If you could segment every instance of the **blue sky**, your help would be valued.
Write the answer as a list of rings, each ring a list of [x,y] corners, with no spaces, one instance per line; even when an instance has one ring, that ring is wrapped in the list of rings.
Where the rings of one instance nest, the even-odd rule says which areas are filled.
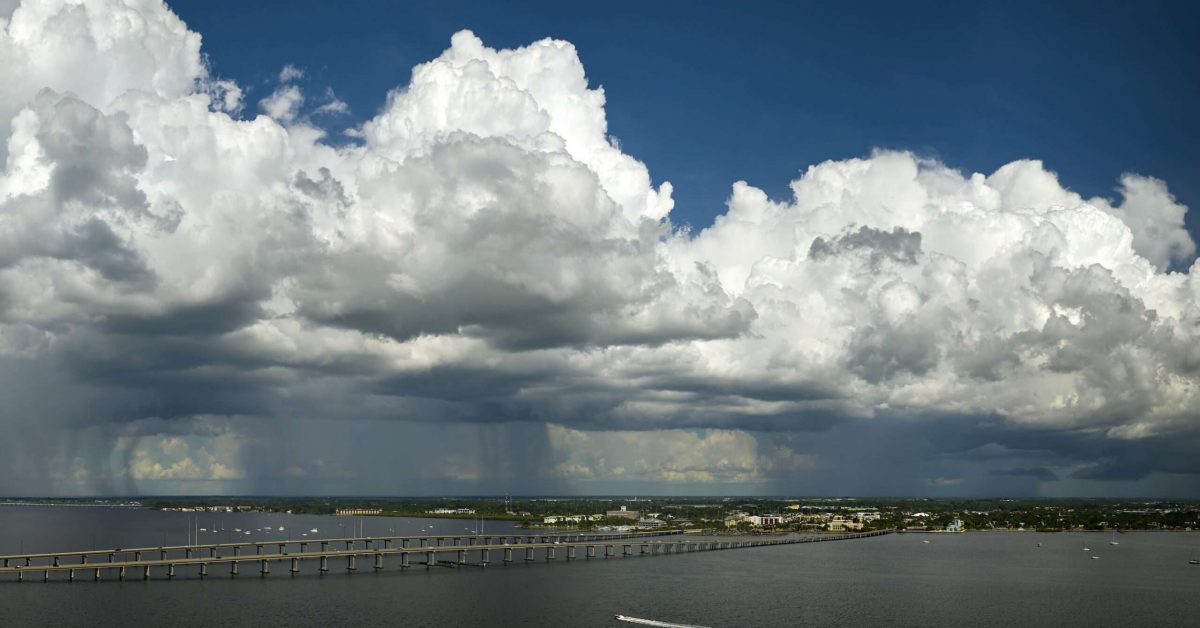
[[[592,85],[605,87],[610,130],[628,153],[646,162],[654,179],[675,184],[674,221],[704,228],[723,207],[733,181],[745,180],[780,199],[790,196],[787,185],[804,167],[817,162],[865,155],[875,148],[905,149],[938,158],[956,169],[988,173],[1013,159],[1038,158],[1059,175],[1063,184],[1085,196],[1113,197],[1118,175],[1131,171],[1165,180],[1176,197],[1191,208],[1200,203],[1200,49],[1188,27],[1200,20],[1196,3],[1036,2],[976,3],[619,2],[595,4],[547,2],[368,2],[181,0],[170,5],[198,33],[217,74],[240,81],[252,103],[269,94],[280,68],[289,63],[305,69],[312,92],[330,86],[352,109],[351,119],[326,122],[334,130],[376,115],[389,89],[408,83],[410,67],[439,55],[455,31],[468,27],[493,48],[512,48],[546,37],[566,39],[576,45]],[[1200,234],[1200,211],[1188,215],[1189,231]]]

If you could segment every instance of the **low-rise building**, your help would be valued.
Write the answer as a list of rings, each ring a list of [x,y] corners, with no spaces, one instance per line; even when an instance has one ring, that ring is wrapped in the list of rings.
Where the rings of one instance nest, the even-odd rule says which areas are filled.
[[[782,522],[782,516],[778,514],[769,514],[765,515],[755,515],[746,518],[753,526],[760,527],[770,527],[780,525]]]
[[[382,509],[376,508],[342,508],[335,511],[335,515],[378,515],[382,513]]]
[[[607,511],[606,516],[609,518],[622,518],[635,521],[639,519],[640,515],[639,511],[628,510],[626,506],[621,506],[619,510],[611,511]]]

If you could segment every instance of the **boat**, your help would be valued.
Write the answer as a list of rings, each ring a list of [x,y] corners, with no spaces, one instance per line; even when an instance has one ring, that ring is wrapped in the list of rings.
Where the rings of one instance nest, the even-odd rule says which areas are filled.
[[[1093,555],[1092,557],[1091,555],[1091,559],[1095,560],[1101,558],[1098,556]]]
[[[308,532],[313,533],[318,533],[318,529],[317,528],[313,528]]]
[[[617,614],[613,616],[615,621],[670,628],[703,628],[705,627],[688,624],[673,623],[650,619],[645,619]]]
[[[1189,560],[1189,565],[1200,565],[1200,559],[1193,559]]]

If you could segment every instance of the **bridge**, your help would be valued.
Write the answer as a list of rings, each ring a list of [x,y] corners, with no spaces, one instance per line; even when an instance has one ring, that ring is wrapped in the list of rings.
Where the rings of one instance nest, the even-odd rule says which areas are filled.
[[[346,559],[345,571],[355,573],[359,558],[373,559],[372,570],[384,570],[386,559],[398,557],[401,570],[411,568],[413,564],[431,567],[488,566],[493,551],[502,553],[502,564],[509,565],[519,558],[520,562],[536,562],[539,552],[546,561],[558,560],[558,551],[565,551],[565,560],[576,560],[581,549],[586,559],[640,556],[661,556],[684,553],[856,539],[889,534],[892,530],[853,533],[728,540],[669,538],[682,534],[683,530],[664,530],[644,533],[606,534],[443,536],[350,537],[298,541],[284,540],[41,553],[0,556],[3,561],[0,575],[15,575],[17,581],[24,581],[26,574],[40,574],[42,581],[49,581],[52,573],[66,573],[68,581],[75,581],[77,572],[91,572],[92,579],[99,580],[105,571],[123,580],[131,569],[143,579],[150,579],[153,567],[163,571],[168,579],[176,577],[178,568],[195,567],[200,577],[208,577],[210,566],[228,566],[230,576],[239,576],[241,563],[250,563],[265,578],[274,563],[290,562],[289,573],[298,574],[303,560],[317,560],[319,574],[329,572],[329,559]],[[255,548],[255,554],[241,554],[246,548]],[[102,563],[88,560],[97,557],[107,557]]]

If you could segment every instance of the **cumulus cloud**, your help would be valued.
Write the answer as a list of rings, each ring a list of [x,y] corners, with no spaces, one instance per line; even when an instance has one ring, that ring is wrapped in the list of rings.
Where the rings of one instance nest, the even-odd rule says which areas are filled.
[[[792,182],[790,199],[774,199],[746,182],[734,183],[726,211],[698,234],[671,225],[672,189],[608,135],[604,90],[590,85],[573,45],[549,38],[512,51],[492,49],[466,30],[392,92],[381,111],[354,129],[358,143],[333,147],[307,119],[300,69],[288,65],[254,119],[238,119],[244,91],[234,81],[212,79],[200,53],[200,37],[155,0],[58,0],[20,5],[0,25],[0,356],[1,426],[36,447],[53,449],[83,430],[94,440],[55,453],[79,474],[59,480],[132,492],[147,482],[205,481],[222,488],[350,491],[376,467],[322,451],[325,430],[385,431],[399,438],[451,434],[473,443],[468,454],[426,455],[403,471],[434,486],[512,490],[513,481],[549,490],[585,486],[799,486],[878,434],[927,447],[932,458],[911,462],[909,490],[979,488],[970,477],[1057,479],[1046,467],[1076,467],[1082,479],[1199,473],[1200,279],[1183,207],[1162,181],[1130,173],[1120,177],[1120,201],[1076,195],[1039,161],[1016,161],[984,175],[895,150],[812,165]],[[1004,454],[972,474],[963,461],[991,443]],[[349,108],[329,90],[313,114],[345,114]]]

